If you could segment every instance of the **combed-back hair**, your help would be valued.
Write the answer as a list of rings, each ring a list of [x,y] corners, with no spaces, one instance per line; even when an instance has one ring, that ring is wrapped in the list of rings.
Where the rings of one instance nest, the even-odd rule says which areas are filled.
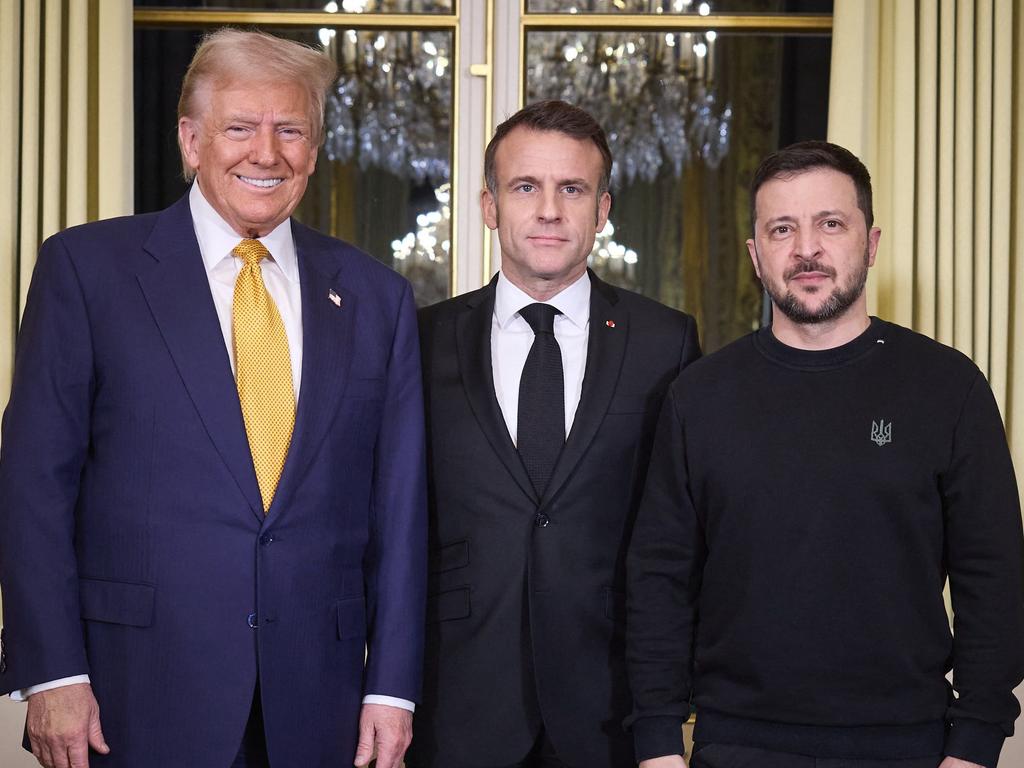
[[[319,145],[323,132],[325,93],[336,78],[337,65],[324,51],[294,41],[283,39],[260,31],[221,28],[205,36],[197,48],[183,80],[178,107],[178,119],[188,117],[201,122],[205,107],[204,98],[206,90],[234,83],[293,83],[303,85],[309,93],[311,138],[315,145]],[[183,172],[187,181],[196,175],[185,155],[184,147],[179,146],[182,154]]]
[[[612,165],[612,157],[604,130],[587,111],[560,100],[546,100],[533,103],[516,112],[497,127],[485,150],[484,174],[487,188],[493,195],[497,194],[497,180],[495,164],[495,155],[500,142],[515,128],[522,127],[541,132],[557,132],[576,139],[592,141],[602,155],[603,167],[598,188],[599,195],[608,190]]]
[[[752,231],[756,226],[756,199],[759,189],[769,181],[780,178],[788,178],[813,169],[824,168],[832,169],[850,177],[855,186],[858,206],[863,213],[869,230],[873,225],[872,191],[870,175],[866,167],[853,153],[841,146],[824,141],[804,141],[789,146],[773,153],[764,159],[754,174],[750,187],[750,217]]]

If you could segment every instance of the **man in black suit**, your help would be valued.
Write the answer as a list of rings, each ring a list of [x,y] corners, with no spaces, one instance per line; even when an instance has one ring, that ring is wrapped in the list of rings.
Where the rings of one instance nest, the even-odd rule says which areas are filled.
[[[586,112],[560,101],[529,105],[499,126],[486,151],[481,209],[487,226],[498,231],[502,254],[501,272],[486,287],[422,310],[420,318],[429,438],[431,548],[425,686],[408,763],[419,768],[551,767],[619,768],[634,764],[632,744],[620,724],[631,708],[624,661],[624,559],[662,397],[679,370],[701,354],[693,318],[602,282],[585,267],[595,239],[609,216],[611,155],[602,129]]]

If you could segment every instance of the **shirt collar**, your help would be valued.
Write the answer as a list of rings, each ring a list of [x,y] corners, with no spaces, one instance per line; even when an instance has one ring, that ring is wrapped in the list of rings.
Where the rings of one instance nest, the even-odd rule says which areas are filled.
[[[555,307],[568,319],[581,330],[585,330],[589,321],[591,284],[586,270],[579,279],[545,302]],[[506,329],[518,315],[519,310],[537,301],[509,280],[503,272],[499,272],[496,287],[494,313],[495,318],[502,329]]]
[[[216,266],[226,258],[234,258],[231,251],[242,239],[218,213],[204,196],[197,180],[192,184],[189,194],[189,203],[194,226],[201,253],[207,273],[212,272]],[[295,283],[299,280],[296,251],[289,218],[265,236],[259,239],[269,251],[273,260],[287,279]]]

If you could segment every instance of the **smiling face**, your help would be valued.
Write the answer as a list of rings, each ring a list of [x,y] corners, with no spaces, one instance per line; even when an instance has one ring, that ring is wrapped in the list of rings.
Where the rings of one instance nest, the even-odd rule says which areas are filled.
[[[603,166],[602,154],[591,140],[574,138],[554,131],[539,131],[517,126],[500,141],[495,154],[496,192],[484,190],[481,195],[481,208],[486,225],[492,230],[497,229],[501,246],[502,271],[511,282],[534,298],[543,301],[571,284],[583,274],[596,234],[605,226],[611,202],[608,192],[598,192]]]
[[[867,320],[867,310],[864,290],[868,269],[874,262],[880,235],[879,228],[868,229],[864,214],[859,208],[854,182],[849,176],[829,168],[813,168],[794,175],[770,179],[757,191],[755,237],[747,241],[748,250],[758,276],[778,311],[775,324],[809,325],[840,322],[845,319],[858,323]]]
[[[312,139],[309,94],[302,86],[291,83],[235,83],[219,87],[209,86],[199,101],[206,106],[197,117],[182,117],[179,122],[179,139],[188,163],[195,169],[198,182],[205,197],[225,221],[242,237],[264,236],[289,217],[300,201],[315,167],[317,147]]]

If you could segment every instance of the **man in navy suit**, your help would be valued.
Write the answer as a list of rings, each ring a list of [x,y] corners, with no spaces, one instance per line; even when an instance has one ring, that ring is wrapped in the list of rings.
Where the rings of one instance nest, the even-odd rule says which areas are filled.
[[[336,70],[324,53],[260,33],[221,30],[203,41],[185,78],[179,110],[179,138],[186,174],[196,180],[187,196],[163,212],[77,226],[46,241],[40,252],[19,336],[12,393],[4,418],[0,464],[0,584],[3,590],[4,632],[0,662],[0,692],[27,699],[27,743],[44,766],[175,767],[366,765],[375,749],[381,768],[397,767],[411,736],[411,708],[419,695],[425,592],[425,499],[422,400],[414,302],[408,282],[349,245],[319,234],[290,219],[314,170],[323,122],[323,95]],[[256,381],[285,369],[289,419],[277,474],[268,484],[252,427],[268,410],[242,397],[241,359]],[[254,289],[278,332],[278,356],[254,359],[239,341],[249,331],[237,301],[243,274],[254,274],[240,243],[260,253]]]

